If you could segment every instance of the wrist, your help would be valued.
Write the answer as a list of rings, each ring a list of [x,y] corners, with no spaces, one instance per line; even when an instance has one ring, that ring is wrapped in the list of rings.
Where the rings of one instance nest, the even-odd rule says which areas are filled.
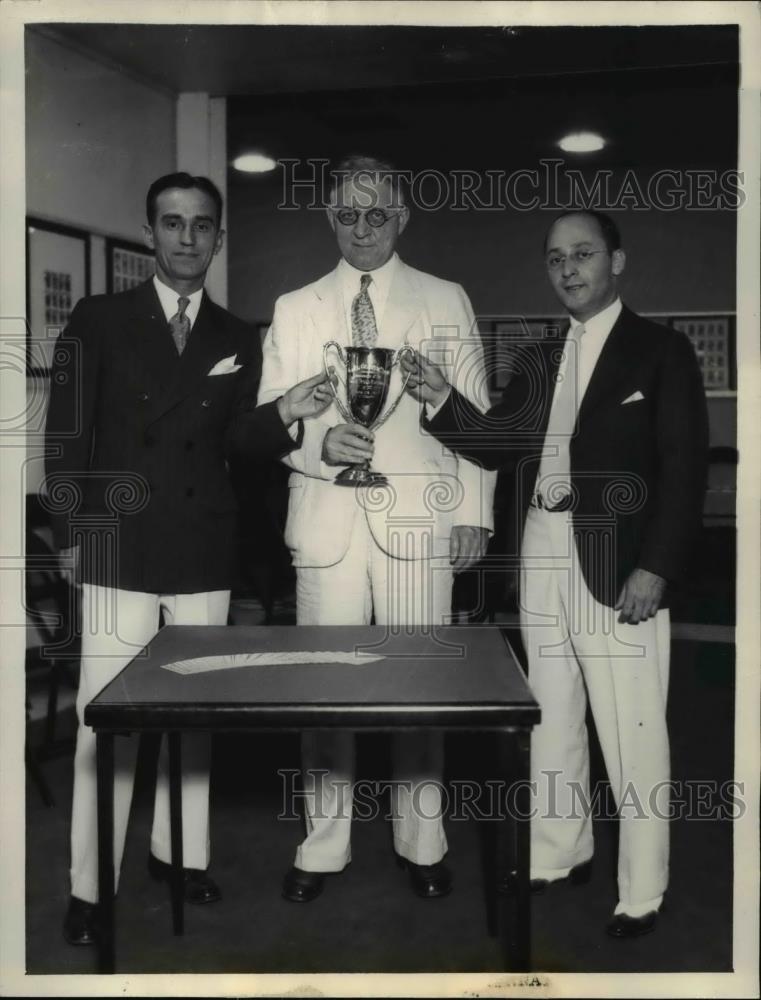
[[[286,396],[280,396],[277,401],[277,410],[282,421],[287,429],[294,422],[295,418],[292,414],[289,406],[286,400]]]

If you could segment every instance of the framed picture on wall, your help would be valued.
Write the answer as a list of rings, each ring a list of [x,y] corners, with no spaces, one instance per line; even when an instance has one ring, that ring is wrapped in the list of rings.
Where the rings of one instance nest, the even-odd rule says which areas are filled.
[[[728,315],[676,316],[672,317],[672,325],[687,334],[695,350],[701,370],[705,389],[708,394],[726,392],[736,389],[734,346],[735,316]]]
[[[49,373],[52,366],[55,341],[67,322],[76,303],[90,292],[90,244],[88,231],[28,217],[26,238],[27,275],[27,371],[33,375]]]
[[[109,238],[106,242],[106,289],[109,294],[128,290],[152,277],[155,272],[155,256],[145,245],[117,239]]]

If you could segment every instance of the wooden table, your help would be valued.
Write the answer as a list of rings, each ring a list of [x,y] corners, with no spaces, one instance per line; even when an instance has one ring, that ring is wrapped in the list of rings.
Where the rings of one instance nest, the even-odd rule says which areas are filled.
[[[96,731],[97,748],[99,912],[101,930],[98,946],[99,972],[115,971],[114,868],[112,855],[114,736],[138,731],[168,734],[172,863],[172,905],[174,933],[183,933],[181,769],[181,734],[189,731],[234,732],[253,730],[298,730],[340,727],[361,731],[420,729],[494,731],[506,737],[510,752],[502,754],[508,773],[499,775],[511,795],[502,821],[494,876],[512,887],[508,896],[499,896],[506,929],[503,934],[506,967],[519,972],[530,969],[529,822],[513,818],[529,815],[530,733],[541,713],[506,640],[499,629],[479,627],[448,627],[390,630],[382,626],[352,627],[248,627],[176,626],[163,628],[142,652],[86,706],[84,721]],[[254,652],[297,651],[351,651],[356,649],[385,657],[367,665],[328,663],[256,665],[184,675],[162,668],[165,664],[194,657]]]

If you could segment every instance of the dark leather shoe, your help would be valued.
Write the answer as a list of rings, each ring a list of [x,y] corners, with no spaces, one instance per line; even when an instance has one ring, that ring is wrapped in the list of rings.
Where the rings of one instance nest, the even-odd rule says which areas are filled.
[[[63,925],[63,936],[70,945],[92,945],[96,943],[97,927],[97,905],[86,902],[71,895]]]
[[[440,862],[430,865],[417,865],[396,854],[397,864],[408,872],[411,886],[415,894],[425,899],[439,898],[448,895],[452,889],[452,876],[450,871]]]
[[[565,886],[569,885],[576,886],[588,883],[591,877],[592,867],[592,859],[573,867],[566,877],[552,881],[544,879],[530,879],[530,890],[533,895],[540,895],[545,893],[550,886]],[[498,882],[497,893],[504,895],[512,895],[514,891],[514,882],[509,875]]]
[[[324,873],[304,871],[294,866],[287,873],[283,881],[282,896],[288,901],[306,903],[312,901],[322,893],[324,886]]]
[[[206,871],[195,869],[183,868],[184,882],[184,898],[187,903],[196,904],[205,904],[218,901],[223,897],[218,886]],[[159,860],[151,853],[148,860],[148,871],[152,878],[157,881],[170,883],[172,869],[170,865]]]
[[[551,881],[544,879],[532,879],[530,883],[531,893],[535,895],[543,894],[550,886],[565,885],[580,886],[578,885],[586,884],[590,881],[592,870],[592,859],[572,867],[568,875],[560,879]]]
[[[654,931],[658,921],[659,911],[651,911],[640,917],[634,917],[624,914],[615,915],[606,927],[606,931],[609,936],[619,939],[629,939],[639,937]]]

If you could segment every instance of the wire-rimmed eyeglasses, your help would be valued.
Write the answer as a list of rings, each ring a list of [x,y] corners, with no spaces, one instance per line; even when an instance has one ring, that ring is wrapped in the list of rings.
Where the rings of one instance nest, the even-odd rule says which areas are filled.
[[[546,261],[547,267],[551,270],[557,270],[565,265],[567,258],[575,265],[580,265],[588,262],[590,258],[596,254],[607,253],[607,249],[587,250],[589,249],[581,249],[572,252],[568,255],[560,254],[551,254],[547,256]]]

